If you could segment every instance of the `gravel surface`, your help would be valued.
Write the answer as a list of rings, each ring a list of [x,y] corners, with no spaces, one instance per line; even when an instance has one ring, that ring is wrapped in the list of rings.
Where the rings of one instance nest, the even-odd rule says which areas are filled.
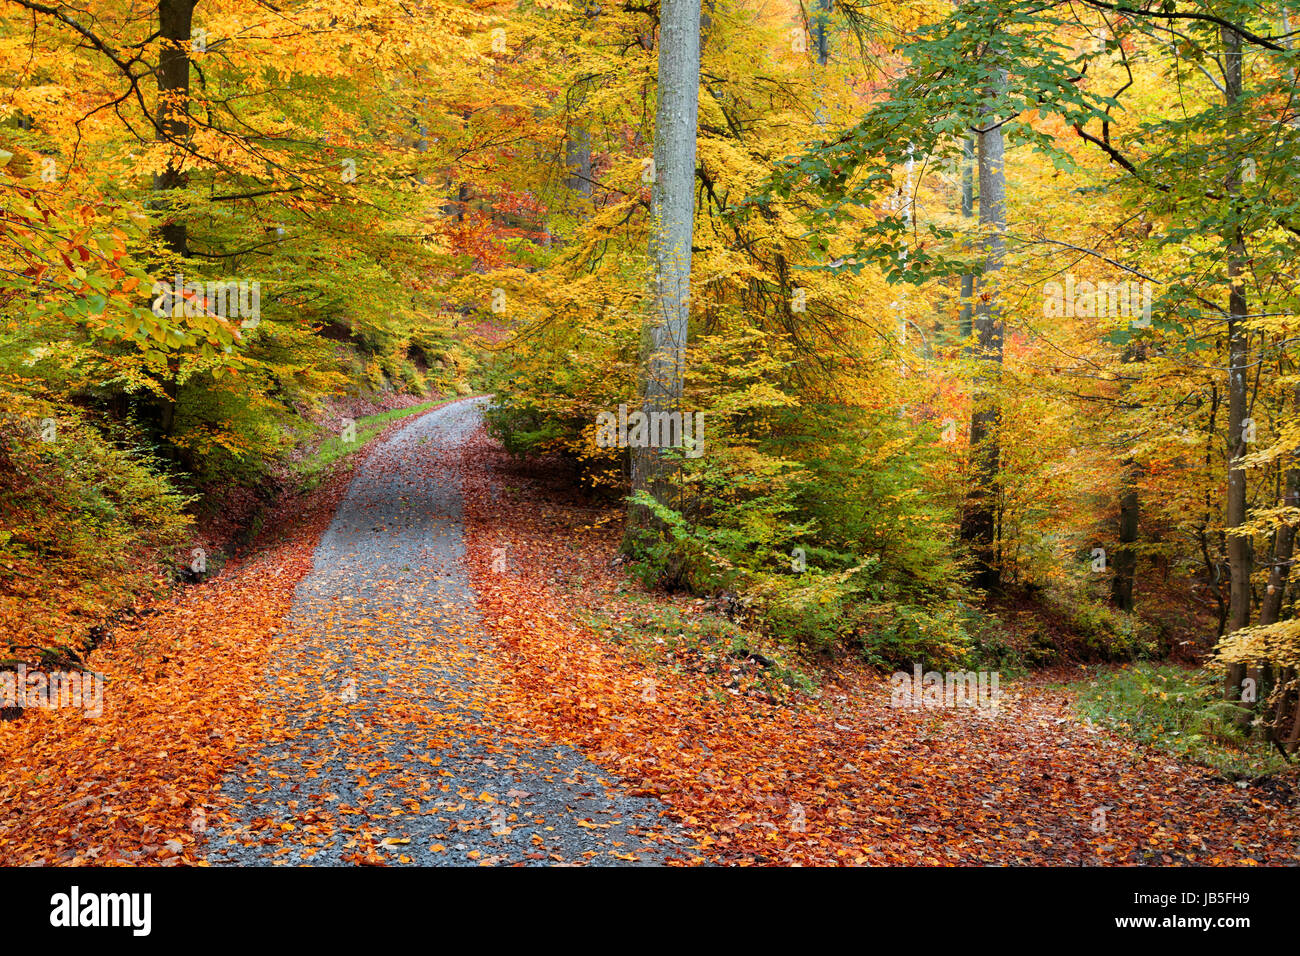
[[[429,411],[381,441],[358,468],[343,502],[315,552],[314,570],[300,582],[280,640],[282,648],[265,686],[255,690],[296,732],[266,749],[222,787],[236,801],[233,826],[211,826],[207,835],[207,856],[214,865],[405,863],[417,865],[648,864],[684,854],[686,842],[660,819],[661,802],[616,793],[613,779],[579,754],[498,725],[491,706],[493,695],[507,692],[494,663],[494,643],[480,627],[465,566],[461,494],[454,450],[480,426],[485,399],[470,399]]]

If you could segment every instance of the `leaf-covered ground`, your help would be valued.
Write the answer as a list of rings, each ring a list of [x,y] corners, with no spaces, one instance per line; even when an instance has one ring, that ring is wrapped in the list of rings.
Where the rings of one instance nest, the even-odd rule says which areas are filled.
[[[727,645],[665,643],[660,655],[629,654],[579,623],[593,607],[607,622],[646,617],[646,608],[618,566],[616,550],[622,525],[612,513],[568,499],[559,482],[520,468],[481,433],[465,448],[471,559],[481,608],[504,648],[502,659],[526,693],[509,699],[518,719],[582,750],[626,780],[633,793],[656,793],[715,860],[743,864],[1294,864],[1300,860],[1300,815],[1287,797],[1217,779],[1207,771],[1165,759],[1082,722],[1065,694],[1030,681],[1006,687],[996,713],[972,709],[914,710],[890,707],[890,686],[877,675],[840,663],[837,683],[826,683],[817,699],[791,694],[776,698],[754,664],[737,660]],[[712,613],[699,601],[676,601],[682,615],[703,620]],[[492,570],[493,548],[510,556],[506,574]]]
[[[86,668],[105,674],[103,715],[86,720],[77,709],[27,710],[19,720],[0,721],[0,864],[190,864],[203,862],[205,831],[223,820],[229,800],[221,782],[254,753],[292,735],[284,710],[268,706],[266,691],[268,667],[285,645],[281,626],[293,603],[296,586],[312,569],[314,551],[345,493],[352,470],[340,469],[308,495],[286,496],[267,517],[254,547],[224,563],[220,574],[162,600],[141,606],[86,658]]]
[[[1300,821],[1285,792],[1241,787],[1081,723],[1066,695],[1033,681],[1006,686],[998,711],[896,709],[881,676],[844,664],[810,694],[773,679],[770,669],[714,635],[718,616],[702,601],[640,592],[617,562],[617,512],[568,499],[545,470],[519,468],[479,430],[461,429],[457,442],[439,447],[426,415],[371,451],[348,506],[342,478],[284,507],[255,551],[118,632],[89,661],[110,678],[103,717],[91,721],[72,711],[33,712],[0,726],[0,860],[4,863],[163,863],[236,862],[541,864],[637,862],[775,864],[1296,863]],[[678,622],[684,640],[626,640],[648,618]],[[465,511],[439,493],[459,485]]]
[[[106,676],[102,717],[87,719],[76,709],[29,710],[18,720],[0,722],[0,864],[198,863],[196,824],[220,806],[220,780],[251,746],[283,735],[284,729],[259,694],[281,620],[291,605],[296,584],[311,568],[312,554],[345,486],[341,476],[310,499],[290,499],[271,520],[257,550],[228,562],[222,574],[147,609],[88,657],[88,666]]]

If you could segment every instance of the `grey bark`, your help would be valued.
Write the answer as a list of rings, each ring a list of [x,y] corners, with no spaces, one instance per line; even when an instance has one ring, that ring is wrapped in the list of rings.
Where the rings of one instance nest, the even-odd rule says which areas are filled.
[[[1230,574],[1228,631],[1236,631],[1249,625],[1251,614],[1251,542],[1249,536],[1233,534],[1233,530],[1246,524],[1247,482],[1242,460],[1247,451],[1243,431],[1248,412],[1247,368],[1249,360],[1249,347],[1246,328],[1247,304],[1245,289],[1246,250],[1241,227],[1237,225],[1227,238],[1229,243],[1227,266],[1229,301],[1227,334],[1229,354],[1228,383],[1229,405],[1227,423],[1228,479],[1226,509],[1226,549]],[[1223,47],[1225,102],[1231,109],[1242,95],[1242,42],[1239,33],[1225,25],[1220,32]],[[1240,701],[1246,664],[1229,665],[1225,681],[1225,698]],[[1234,170],[1229,176],[1227,191],[1230,197],[1240,192],[1240,174]]]
[[[1280,620],[1284,597],[1294,556],[1295,526],[1288,520],[1280,525],[1277,532],[1273,564],[1270,570],[1266,592],[1261,602],[1259,618],[1259,624],[1273,624]],[[1300,466],[1294,453],[1290,464],[1286,469],[1284,494],[1282,504],[1287,507],[1300,509]]]
[[[590,132],[581,122],[575,120],[572,124],[565,144],[566,154],[566,167],[570,171],[565,183],[569,190],[588,198],[592,195],[592,165]]]
[[[830,46],[828,33],[830,16],[833,10],[834,0],[818,0],[817,8],[818,8],[816,27],[814,33],[817,46],[817,63],[823,67],[828,63]]]
[[[1140,504],[1139,489],[1140,466],[1132,454],[1126,456],[1122,467],[1119,500],[1118,550],[1115,556],[1113,577],[1111,583],[1111,602],[1122,611],[1130,613],[1134,610],[1134,590],[1137,555],[1135,547],[1139,533]],[[1126,363],[1142,361],[1144,357],[1143,351],[1131,342],[1122,359]],[[1132,435],[1124,435],[1124,441],[1132,442]]]
[[[969,136],[963,140],[961,212],[964,219],[973,217],[974,191],[974,156],[975,146],[973,137]],[[959,335],[963,345],[963,352],[969,352],[969,338],[972,332],[973,301],[974,289],[974,274],[966,274],[961,277],[961,295],[962,305],[959,321]]]
[[[1122,485],[1119,501],[1119,545],[1114,564],[1114,576],[1112,580],[1112,601],[1120,610],[1131,613],[1134,609],[1134,587],[1136,563],[1136,553],[1134,546],[1138,539],[1140,502],[1137,483],[1138,477],[1137,463],[1131,456],[1123,462]]]
[[[681,411],[689,314],[700,52],[701,0],[665,0],[661,8],[658,60],[658,96],[656,116],[650,252],[652,300],[643,335],[642,409],[645,413]],[[631,448],[632,491],[645,491],[664,504],[672,492],[671,462],[662,448]],[[638,506],[629,511],[629,530],[642,526],[648,517]]]
[[[592,160],[590,131],[580,117],[574,115],[570,121],[565,143],[565,162],[567,171],[566,186],[570,191],[589,199],[592,194]],[[568,99],[571,112],[578,113],[581,109],[587,94],[588,81],[582,79],[571,92]],[[589,20],[599,15],[599,8],[587,8],[584,12],[584,17]]]
[[[971,423],[971,475],[961,527],[961,537],[968,544],[975,562],[974,585],[984,590],[995,590],[1000,584],[1000,571],[996,555],[998,492],[1000,469],[1000,401],[997,390],[1001,375],[1004,328],[995,284],[1005,256],[1006,196],[1003,131],[998,118],[987,108],[980,117],[984,125],[978,129],[979,212],[985,262],[978,283],[979,298],[973,320],[979,368],[976,377]],[[998,73],[998,86],[985,90],[989,99],[996,97],[1006,82],[1005,73]]]

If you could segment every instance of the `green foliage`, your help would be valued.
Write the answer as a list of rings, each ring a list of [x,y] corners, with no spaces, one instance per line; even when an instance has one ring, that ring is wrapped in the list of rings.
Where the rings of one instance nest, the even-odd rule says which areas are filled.
[[[104,614],[127,601],[134,592],[157,584],[149,572],[154,562],[181,543],[190,524],[185,509],[190,500],[177,492],[157,459],[138,445],[108,441],[75,408],[32,400],[4,390],[5,415],[0,420],[0,580],[0,644],[39,644],[55,633],[73,642]]]
[[[922,663],[928,666],[959,666],[967,660],[971,648],[958,601],[911,600],[887,578],[874,556],[856,565],[835,571],[811,566],[796,572],[798,556],[778,550],[776,543],[796,531],[771,501],[765,502],[768,521],[739,528],[714,525],[715,511],[707,524],[693,522],[641,492],[631,500],[648,508],[663,534],[643,534],[635,551],[637,572],[647,585],[669,582],[697,593],[734,592],[759,627],[772,638],[806,652],[828,653],[839,647],[852,648],[873,666],[890,667]]]
[[[1281,755],[1260,740],[1248,738],[1238,723],[1239,706],[1222,700],[1221,681],[1211,673],[1172,666],[1140,664],[1116,670],[1099,670],[1093,679],[1071,685],[1078,695],[1079,712],[1101,726],[1112,729],[1171,754],[1235,775],[1256,776],[1276,772],[1288,766]]]
[[[951,453],[940,448],[931,429],[918,429],[895,414],[829,407],[806,408],[782,423],[780,445],[799,448],[799,459],[805,463],[807,479],[799,488],[798,507],[816,533],[808,535],[809,562],[832,569],[856,566],[869,554],[878,567],[877,578],[901,595],[957,597],[961,569],[951,546],[950,530],[956,518],[938,482],[926,476],[941,473],[940,458]],[[842,441],[844,435],[862,436],[860,441]]]
[[[486,412],[486,425],[489,435],[501,443],[510,454],[520,457],[545,453],[565,434],[574,434],[580,431],[579,423],[565,423],[556,418],[547,416],[534,404],[526,400],[507,401],[492,405]]]
[[[963,628],[970,636],[972,642],[968,666],[978,669],[997,671],[1007,677],[1018,676],[1031,666],[1049,663],[1055,659],[1056,649],[1050,640],[1044,641],[1041,633],[1036,631],[1031,635],[1028,647],[1023,647],[1013,640],[1005,623],[998,614],[970,605],[963,604],[958,609]]]
[[[171,445],[180,452],[182,463],[201,485],[229,481],[252,486],[265,474],[268,463],[275,461],[292,443],[295,418],[290,410],[266,397],[263,392],[236,386],[234,380],[219,382],[198,380],[190,382],[179,390],[175,424],[169,437]]]
[[[1020,1],[961,5],[938,22],[922,26],[903,47],[910,67],[856,125],[786,161],[744,203],[749,208],[766,209],[770,204],[787,201],[806,182],[814,184],[810,228],[814,248],[830,251],[824,236],[857,220],[854,211],[874,205],[895,187],[890,170],[912,157],[952,158],[971,129],[980,125],[982,115],[1005,116],[1004,129],[1010,142],[1021,142],[1046,155],[1057,168],[1070,171],[1075,164],[1067,151],[1038,125],[1020,120],[1026,114],[1055,113],[1068,125],[1111,120],[1109,113],[1119,102],[1077,79],[1099,52],[1075,53],[1061,35],[1067,23],[1056,8]],[[926,241],[916,250],[911,224],[900,215],[872,217],[859,232],[850,255],[830,256],[821,268],[834,273],[857,273],[870,263],[889,274],[891,282],[960,275],[973,271],[968,249],[952,241],[953,231],[926,222]],[[904,259],[899,252],[910,242],[910,255]]]
[[[864,658],[873,665],[890,668],[920,663],[926,669],[959,669],[968,665],[972,656],[971,639],[966,630],[962,606],[956,602],[936,601],[924,606],[897,602],[883,602],[873,606],[869,605],[859,640]]]
[[[1043,602],[1049,613],[1059,616],[1068,630],[1077,640],[1077,645],[1069,648],[1075,656],[1087,660],[1107,662],[1119,662],[1141,660],[1156,656],[1160,648],[1156,627],[1136,614],[1128,614],[1076,593],[1060,593],[1053,590],[1044,595]]]

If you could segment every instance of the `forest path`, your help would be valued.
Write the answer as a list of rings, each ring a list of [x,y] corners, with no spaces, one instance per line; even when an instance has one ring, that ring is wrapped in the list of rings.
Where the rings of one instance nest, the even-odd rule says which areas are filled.
[[[653,836],[661,803],[617,793],[606,773],[569,748],[551,746],[505,725],[492,714],[498,679],[491,640],[481,629],[468,576],[457,449],[481,424],[484,399],[470,399],[434,409],[380,441],[361,463],[332,522],[315,551],[313,569],[298,585],[266,687],[260,690],[294,730],[283,742],[267,745],[244,771],[227,778],[222,790],[234,800],[234,827],[208,837],[207,858],[218,864],[378,863],[463,864],[645,863],[663,860]]]
[[[506,648],[501,658],[519,692],[501,699],[524,724],[574,746],[631,785],[634,793],[656,794],[699,844],[702,856],[717,863],[927,865],[1295,864],[1300,858],[1300,806],[1286,781],[1235,782],[1086,722],[1059,674],[1001,675],[998,706],[895,706],[893,679],[845,654],[824,670],[753,630],[728,626],[715,599],[644,590],[631,579],[621,550],[622,508],[574,489],[572,474],[556,460],[518,461],[482,431],[466,442],[463,480],[474,579],[485,624]],[[736,649],[759,641],[758,650],[782,659],[769,668]],[[798,692],[787,667],[802,669],[812,688]],[[507,556],[504,571],[488,566],[493,552]]]
[[[1295,863],[1300,812],[1287,795],[1225,781],[1082,722],[1068,694],[1035,680],[1007,682],[998,708],[895,708],[888,681],[866,668],[846,667],[812,699],[772,699],[759,667],[681,639],[703,621],[703,601],[631,590],[617,555],[617,511],[574,496],[563,475],[513,460],[481,430],[483,401],[476,398],[430,411],[376,443],[361,463],[296,590],[271,652],[271,672],[250,691],[274,717],[252,760],[224,779],[220,826],[209,826],[204,852],[216,864],[604,864],[661,862],[938,864]],[[673,608],[684,615],[663,640],[628,645],[648,620]]]

